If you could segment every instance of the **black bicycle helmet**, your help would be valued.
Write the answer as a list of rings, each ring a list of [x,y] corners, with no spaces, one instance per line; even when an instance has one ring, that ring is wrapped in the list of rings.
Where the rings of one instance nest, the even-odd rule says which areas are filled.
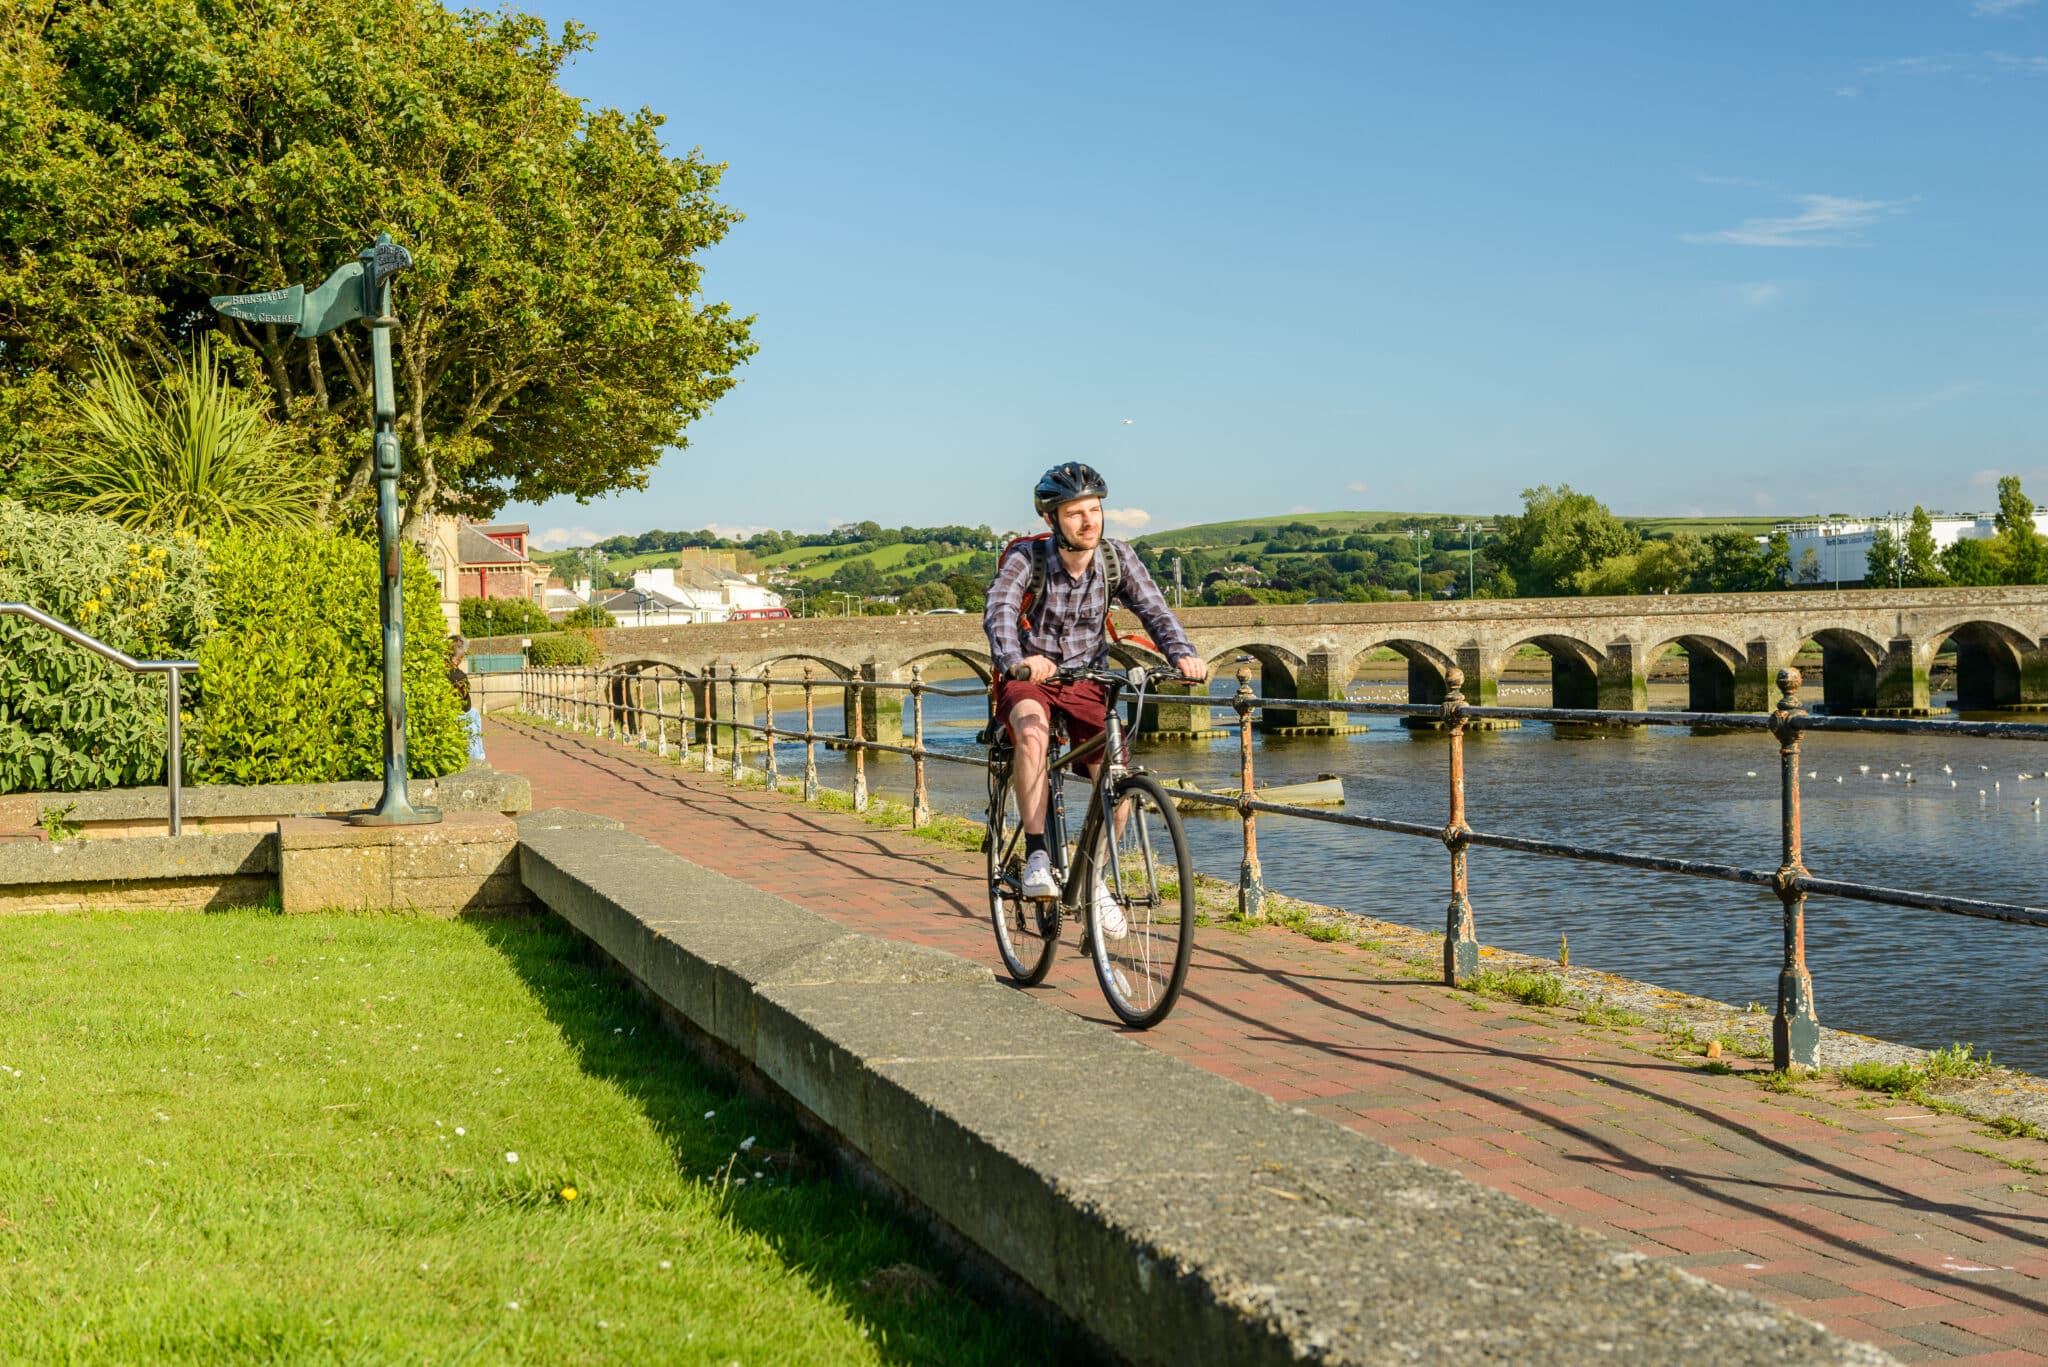
[[[1049,469],[1041,476],[1034,489],[1034,506],[1041,515],[1052,515],[1060,505],[1088,497],[1105,498],[1108,494],[1107,482],[1095,469],[1084,463],[1070,461]]]

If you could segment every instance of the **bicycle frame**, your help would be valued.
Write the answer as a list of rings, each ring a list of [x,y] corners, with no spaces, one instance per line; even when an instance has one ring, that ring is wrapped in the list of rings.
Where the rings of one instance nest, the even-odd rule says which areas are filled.
[[[1060,752],[1055,741],[1049,742],[1047,757],[1047,851],[1062,882],[1058,904],[1064,913],[1078,914],[1084,906],[1084,894],[1094,883],[1094,849],[1110,804],[1112,787],[1128,774],[1140,771],[1125,763],[1129,743],[1119,705],[1121,691],[1135,683],[1142,693],[1143,682],[1104,671],[1088,671],[1086,676],[1104,684],[1106,690],[1104,731],[1086,744]],[[1074,867],[1066,868],[1066,828],[1063,771],[1070,771],[1100,755],[1106,756],[1092,777],[1090,796],[1079,830]],[[1108,874],[1116,893],[1123,893],[1121,860],[1113,857]],[[1128,732],[1135,736],[1138,721],[1135,716]]]

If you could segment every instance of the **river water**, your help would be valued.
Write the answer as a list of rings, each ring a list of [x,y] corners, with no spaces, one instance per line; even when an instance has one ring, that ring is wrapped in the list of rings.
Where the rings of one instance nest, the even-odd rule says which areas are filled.
[[[1698,734],[1678,727],[1602,732],[1534,724],[1467,737],[1468,819],[1475,829],[1558,838],[1615,849],[1773,868],[1779,863],[1778,750],[1768,734]],[[2048,797],[2048,769],[2048,743],[1808,734],[1803,740],[1805,863],[1814,874],[1957,892],[2048,908],[2048,821],[2035,799]],[[1775,1001],[1782,921],[1778,901],[1765,890],[1476,848],[1470,855],[1470,891],[1481,941],[1549,958],[1567,934],[1574,963],[1737,1004]],[[2048,929],[1817,897],[1808,901],[1808,957],[1822,1023],[1927,1048],[1968,1041],[2005,1063],[2048,1075]],[[1440,843],[1266,815],[1258,825],[1266,886],[1287,895],[1441,933],[1450,861]],[[1329,739],[1259,738],[1258,786],[1343,775],[1350,812],[1441,824],[1447,812],[1447,740],[1373,717],[1365,734]],[[1234,739],[1140,746],[1139,763],[1204,787],[1236,786],[1239,759]],[[960,754],[980,754],[972,739],[986,712],[980,699],[929,698],[925,710],[929,745]],[[1205,872],[1234,881],[1242,852],[1238,821],[1231,816],[1188,819],[1196,863]],[[936,762],[927,767],[935,807],[979,818],[986,803],[982,770]],[[901,797],[910,789],[908,759],[871,754],[869,777],[875,791]],[[821,781],[844,790],[852,785],[847,757],[819,746]],[[1548,705],[1548,682],[1507,682],[1501,702]],[[1351,691],[1358,700],[1403,701],[1401,686],[1361,681]],[[1653,685],[1652,707],[1683,707],[1683,684]],[[778,747],[783,773],[801,772],[801,745]],[[820,732],[840,729],[838,711],[819,710]],[[801,713],[778,712],[778,725],[800,725]]]

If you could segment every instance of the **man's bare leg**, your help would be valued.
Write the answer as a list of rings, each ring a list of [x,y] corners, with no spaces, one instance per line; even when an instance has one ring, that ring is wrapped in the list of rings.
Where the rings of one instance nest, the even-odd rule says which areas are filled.
[[[1022,828],[1026,835],[1042,836],[1045,830],[1047,806],[1047,754],[1049,738],[1049,717],[1044,704],[1035,699],[1025,699],[1016,703],[1007,716],[1013,744],[1012,782]]]

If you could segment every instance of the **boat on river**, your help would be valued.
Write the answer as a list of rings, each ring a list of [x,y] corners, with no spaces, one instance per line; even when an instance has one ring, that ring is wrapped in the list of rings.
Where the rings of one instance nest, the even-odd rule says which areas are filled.
[[[1343,806],[1346,800],[1341,775],[1325,772],[1309,782],[1254,787],[1254,796],[1258,801],[1297,806]],[[1237,787],[1206,789],[1186,780],[1161,776],[1160,781],[1169,788],[1207,791],[1218,797],[1237,798],[1242,790]],[[1215,804],[1177,800],[1176,805],[1183,813],[1225,815],[1232,814],[1233,809]]]

